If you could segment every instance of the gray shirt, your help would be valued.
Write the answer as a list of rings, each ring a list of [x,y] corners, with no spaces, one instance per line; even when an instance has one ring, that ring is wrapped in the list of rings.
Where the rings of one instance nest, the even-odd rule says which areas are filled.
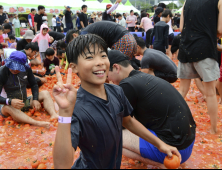
[[[141,61],[141,68],[144,69],[154,69],[152,70],[157,71],[168,74],[177,74],[177,67],[175,63],[171,60],[162,52],[157,50],[151,49],[146,49],[144,53],[143,57]]]

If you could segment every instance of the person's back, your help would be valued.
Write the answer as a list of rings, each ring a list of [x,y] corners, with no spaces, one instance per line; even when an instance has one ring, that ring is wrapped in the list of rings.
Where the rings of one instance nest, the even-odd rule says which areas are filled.
[[[87,26],[86,28],[82,30],[83,34],[85,32],[98,35],[103,38],[106,42],[109,48],[111,48],[114,43],[118,41],[121,37],[127,33],[128,33],[128,30],[120,25],[114,22],[108,21],[100,21],[102,22],[97,22]]]
[[[161,79],[157,77],[137,71],[132,71],[129,76],[129,77],[121,81],[120,85],[123,89],[125,94],[129,100],[134,110],[131,116],[133,116],[147,128],[154,131],[158,137],[168,144],[172,145],[176,147],[180,150],[187,148],[194,141],[195,137],[195,128],[196,126],[190,110],[186,102],[180,94],[172,85]],[[134,99],[135,100],[131,100],[133,95]]]
[[[204,0],[199,1],[197,0],[187,0],[184,7],[184,23],[181,41],[180,46],[180,50],[178,59],[183,63],[190,62],[196,62],[208,58],[212,58],[217,60],[217,35],[218,13],[218,4],[219,0],[210,0],[212,1]]]
[[[150,19],[147,17],[143,17],[141,21],[142,24],[143,22],[143,26],[146,33],[148,30],[153,28],[152,22],[151,19]]]
[[[159,22],[155,24],[154,29],[151,35],[151,44],[153,40],[153,36],[155,36],[155,39],[153,44],[153,48],[157,50],[162,51],[164,53],[165,53],[167,48],[168,48],[168,39],[169,29],[169,25],[168,25],[163,21],[159,21]]]
[[[177,67],[173,61],[163,53],[160,51],[152,49],[148,49],[148,47],[144,53],[143,57],[141,61],[141,66],[142,70],[144,68],[153,69],[155,74],[155,72],[160,72],[166,74],[171,74],[176,77],[177,73]]]

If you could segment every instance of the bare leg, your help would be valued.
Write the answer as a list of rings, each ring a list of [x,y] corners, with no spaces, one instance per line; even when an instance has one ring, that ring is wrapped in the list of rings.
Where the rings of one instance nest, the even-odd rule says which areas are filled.
[[[39,93],[39,102],[43,102],[44,107],[47,112],[51,115],[51,119],[58,119],[58,115],[55,110],[54,103],[51,97],[49,92],[47,91],[43,91]],[[31,101],[31,106],[32,104],[32,99]]]
[[[146,158],[144,158],[140,155],[127,149],[123,148],[123,155],[131,159],[137,160],[145,164],[149,164],[150,165],[159,167],[161,169],[166,169],[164,165],[157,162],[155,162]]]
[[[50,126],[50,123],[48,122],[41,121],[37,121],[28,116],[23,112],[11,106],[4,106],[1,111],[3,115],[7,116],[11,116],[15,121],[22,123],[26,123],[31,124],[37,126],[41,126],[47,128],[51,127]]]
[[[35,59],[31,60],[31,65],[36,65],[36,66],[41,64],[41,60],[40,62],[36,57]]]
[[[211,123],[211,128],[210,132],[213,134],[216,134],[217,132],[217,121],[218,109],[218,105],[217,101],[215,85],[215,81],[211,81],[213,82],[206,82],[202,83],[204,84],[204,92],[206,96],[207,107],[208,109],[208,114],[210,115]]]
[[[165,168],[165,166],[164,165],[150,160],[142,157],[140,154],[139,141],[139,137],[135,135],[129,131],[127,130],[123,130],[123,155],[129,158],[138,160],[144,163],[153,165],[154,166],[158,166],[160,168]]]
[[[167,56],[172,60],[171,45],[169,45]]]
[[[197,87],[204,97],[205,100],[206,98],[206,97],[204,93],[204,86],[200,79],[198,77],[197,79],[196,77],[195,82],[197,86]]]
[[[182,79],[181,78],[179,91],[180,93],[183,97],[184,98],[185,98],[189,90],[191,81],[190,79]]]
[[[220,97],[220,103],[219,101],[220,105],[222,101],[222,82],[221,82],[218,80],[216,84],[216,89],[217,87]]]

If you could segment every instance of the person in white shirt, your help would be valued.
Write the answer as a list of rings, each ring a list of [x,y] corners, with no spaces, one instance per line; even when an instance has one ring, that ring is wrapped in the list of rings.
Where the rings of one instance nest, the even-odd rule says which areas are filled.
[[[119,21],[118,23],[124,27],[125,29],[126,27],[126,19],[125,21],[124,16],[123,18],[121,14],[117,14],[117,17]]]
[[[42,15],[42,18],[43,24],[49,25],[48,24],[47,14],[45,12],[43,17]]]
[[[52,22],[53,31],[56,31],[56,17],[57,16],[53,15]]]

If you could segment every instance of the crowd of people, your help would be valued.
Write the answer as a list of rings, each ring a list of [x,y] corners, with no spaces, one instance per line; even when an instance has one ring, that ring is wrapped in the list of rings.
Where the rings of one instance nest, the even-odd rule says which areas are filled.
[[[211,123],[210,133],[217,134],[217,117],[218,111],[216,93],[216,87],[222,98],[222,71],[217,51],[222,51],[219,41],[222,36],[222,0],[201,0],[186,0],[181,15],[177,14],[173,16],[172,12],[162,3],[155,7],[155,13],[151,20],[145,11],[141,11],[141,15],[135,13],[132,9],[129,14],[112,14],[118,7],[122,0],[117,0],[114,5],[108,4],[104,12],[92,13],[88,19],[87,6],[83,5],[80,13],[73,14],[70,6],[65,6],[64,15],[53,16],[52,23],[53,28],[49,29],[45,7],[40,5],[37,12],[33,8],[28,17],[30,28],[20,40],[16,41],[21,26],[17,14],[11,23],[5,22],[7,15],[2,11],[4,7],[0,6],[0,51],[1,58],[0,77],[0,115],[4,117],[10,116],[18,122],[49,128],[50,123],[45,121],[36,121],[24,113],[31,108],[39,110],[42,102],[46,111],[51,115],[51,119],[58,119],[58,126],[53,153],[54,168],[120,168],[122,155],[150,164],[164,168],[163,164],[166,154],[170,157],[174,154],[178,156],[183,164],[191,156],[194,145],[196,132],[196,125],[188,105],[184,99],[189,91],[191,80],[195,79],[196,84],[205,98]],[[53,96],[59,108],[59,114],[55,110],[54,103],[48,91],[39,91],[39,87],[46,82],[45,76],[50,76],[56,74],[58,82],[53,89]],[[77,91],[71,83],[72,79],[72,73],[76,73],[81,80],[81,86]],[[81,150],[80,156],[73,166],[74,154],[78,146]],[[180,78],[180,88],[178,92],[170,83],[175,82]],[[173,56],[178,57],[179,63],[178,67],[172,60]],[[31,88],[32,96],[27,96],[26,88]],[[144,37],[140,37],[134,32],[144,32]],[[68,70],[68,74],[60,73],[61,68]],[[174,37],[174,32],[179,28],[181,33]],[[32,69],[34,65],[39,65],[43,69]],[[141,61],[137,60],[135,56],[143,56]],[[67,82],[63,82],[62,75],[67,77]],[[13,25],[15,29],[15,34],[11,33]],[[207,15],[207,19],[202,17]],[[72,20],[76,20],[75,25]]]

